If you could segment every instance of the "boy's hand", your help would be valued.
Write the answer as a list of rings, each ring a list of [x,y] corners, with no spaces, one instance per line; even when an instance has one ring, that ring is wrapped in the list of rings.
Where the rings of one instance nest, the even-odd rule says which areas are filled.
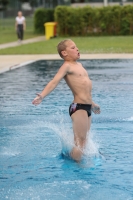
[[[32,102],[32,104],[37,105],[41,103],[43,99],[41,95],[38,93],[37,92],[37,96]]]
[[[100,109],[99,105],[96,104],[92,106],[92,111],[96,114],[100,114]]]

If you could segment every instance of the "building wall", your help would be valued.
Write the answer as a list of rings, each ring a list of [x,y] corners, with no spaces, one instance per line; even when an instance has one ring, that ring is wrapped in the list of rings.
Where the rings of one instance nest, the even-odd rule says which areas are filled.
[[[71,6],[74,7],[82,7],[87,6],[96,7],[100,7],[104,6],[104,2],[99,2],[97,3],[93,2],[95,3],[91,2],[89,3],[72,3]],[[120,2],[110,2],[106,5],[110,6],[121,5],[121,3],[124,5],[133,5],[133,2],[123,2],[123,4],[120,0]]]

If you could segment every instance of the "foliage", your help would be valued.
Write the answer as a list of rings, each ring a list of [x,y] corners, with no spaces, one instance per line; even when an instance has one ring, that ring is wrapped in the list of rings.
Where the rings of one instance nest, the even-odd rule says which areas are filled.
[[[127,34],[133,35],[133,6],[127,6],[124,8],[122,8],[121,17],[122,15],[121,26],[121,34],[124,35],[129,35]]]
[[[9,0],[0,0],[0,11],[3,10],[5,10],[8,4],[9,4]]]
[[[34,26],[35,32],[40,33],[44,33],[44,23],[49,22],[53,22],[54,20],[54,9],[50,9],[40,8],[36,10],[34,16]]]
[[[59,36],[78,36],[83,35],[81,36],[94,35],[133,35],[133,6],[129,5],[127,6],[111,6],[99,8],[94,8],[87,6],[88,7],[79,8],[75,8],[64,6],[57,6],[54,14],[55,20],[58,24],[57,31]]]

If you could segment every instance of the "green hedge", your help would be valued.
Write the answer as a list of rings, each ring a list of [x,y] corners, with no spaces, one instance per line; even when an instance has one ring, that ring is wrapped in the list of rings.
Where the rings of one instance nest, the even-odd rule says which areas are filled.
[[[40,8],[36,10],[34,16],[34,28],[35,32],[40,33],[44,33],[45,31],[44,27],[44,23],[49,22],[53,22],[54,20],[54,9],[50,9]]]
[[[127,5],[129,6],[111,6],[99,8],[94,8],[87,6],[88,7],[78,8],[74,8],[66,6],[57,6],[55,10],[54,17],[56,22],[58,23],[57,30],[58,35],[63,36],[73,36],[100,35],[133,35],[133,6]]]

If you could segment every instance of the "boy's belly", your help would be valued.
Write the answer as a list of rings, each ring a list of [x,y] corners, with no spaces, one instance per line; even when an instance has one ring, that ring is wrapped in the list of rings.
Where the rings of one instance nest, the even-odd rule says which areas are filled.
[[[74,99],[73,102],[76,103],[88,104],[92,104],[92,100],[91,95],[81,94],[83,95],[74,95]]]
[[[66,81],[68,85],[72,91],[72,92],[74,96],[74,102],[78,103],[91,104],[92,100],[91,94],[92,86],[91,80],[87,77],[81,78],[83,77],[79,78],[74,78],[74,76],[72,81],[72,78],[70,82],[70,79],[68,82],[68,78]]]

